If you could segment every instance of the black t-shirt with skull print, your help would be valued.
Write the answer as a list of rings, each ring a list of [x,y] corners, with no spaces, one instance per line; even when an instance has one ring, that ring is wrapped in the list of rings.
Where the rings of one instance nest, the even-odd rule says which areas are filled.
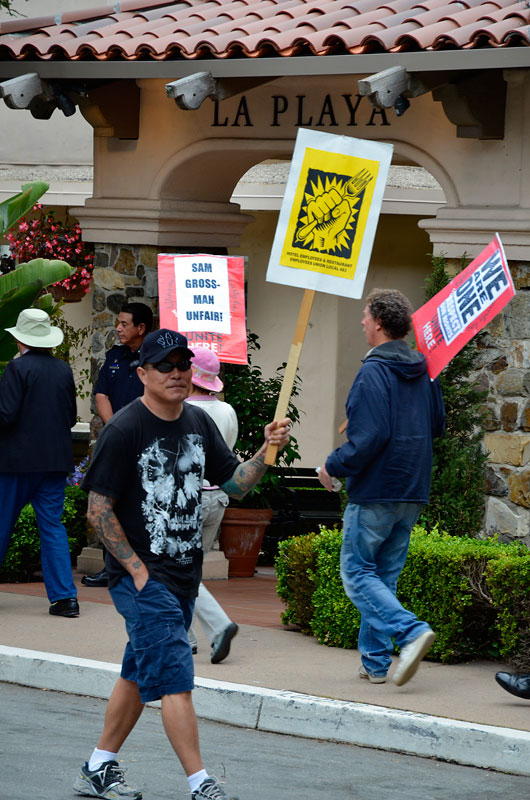
[[[169,422],[161,419],[150,412],[141,400],[137,399],[113,416],[103,429],[97,441],[91,463],[82,485],[84,489],[115,499],[114,510],[130,544],[146,565],[152,578],[165,584],[173,593],[187,597],[196,596],[201,577],[202,559],[202,517],[201,494],[203,479],[219,486],[230,479],[240,462],[225,443],[212,419],[198,407],[185,403],[179,420]],[[126,571],[110,553],[105,554],[106,567],[109,574],[109,588],[114,587]]]

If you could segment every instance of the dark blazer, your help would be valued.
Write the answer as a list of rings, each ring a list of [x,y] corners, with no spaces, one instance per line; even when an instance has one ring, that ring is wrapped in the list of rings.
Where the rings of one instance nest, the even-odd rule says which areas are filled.
[[[75,386],[71,368],[64,362],[56,358],[47,350],[30,350],[23,355],[13,360],[8,364],[0,381],[0,472],[70,472],[73,466],[71,427],[76,423],[76,405]]]

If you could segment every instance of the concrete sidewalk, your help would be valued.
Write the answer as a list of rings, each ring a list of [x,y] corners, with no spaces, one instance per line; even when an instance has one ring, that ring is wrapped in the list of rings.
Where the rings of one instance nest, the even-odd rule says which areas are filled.
[[[220,581],[207,584],[241,628],[227,660],[215,666],[209,662],[209,646],[199,633],[199,651],[195,660],[197,689],[193,697],[200,717],[277,732],[345,742],[432,757],[530,776],[530,705],[504,692],[494,681],[494,673],[503,666],[487,661],[448,666],[425,661],[415,677],[401,689],[390,682],[377,686],[358,678],[359,653],[320,646],[313,638],[282,628],[278,617],[281,605],[273,595],[274,581],[271,575],[246,581]],[[42,584],[0,585],[0,680],[106,698],[113,687],[126,638],[123,623],[111,604],[107,590],[80,588],[81,617],[75,619],[51,618]],[[269,600],[251,598],[266,586]],[[233,608],[227,608],[227,597],[240,595]],[[259,618],[259,625],[247,624],[252,617]]]

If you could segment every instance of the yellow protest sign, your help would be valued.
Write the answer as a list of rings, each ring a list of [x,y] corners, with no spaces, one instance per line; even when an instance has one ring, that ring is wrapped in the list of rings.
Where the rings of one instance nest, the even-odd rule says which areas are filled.
[[[305,155],[293,203],[282,250],[281,263],[285,266],[304,269],[349,279],[353,278],[366,225],[379,165],[376,161],[306,148]]]
[[[361,298],[392,155],[392,145],[305,129],[301,129],[298,133],[290,171],[272,250],[267,275],[269,281],[356,298]]]

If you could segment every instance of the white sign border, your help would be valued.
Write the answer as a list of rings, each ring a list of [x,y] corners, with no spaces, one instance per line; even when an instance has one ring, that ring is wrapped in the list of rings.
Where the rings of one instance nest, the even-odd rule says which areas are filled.
[[[377,142],[336,134],[332,134],[301,128],[298,132],[287,182],[270,257],[266,277],[266,281],[357,299],[362,297],[387,179],[393,152],[393,144]],[[360,249],[354,279],[349,279],[327,275],[309,270],[287,267],[280,264],[281,253],[303,162],[305,151],[309,147],[334,153],[375,160],[379,162],[379,168],[363,238]]]

